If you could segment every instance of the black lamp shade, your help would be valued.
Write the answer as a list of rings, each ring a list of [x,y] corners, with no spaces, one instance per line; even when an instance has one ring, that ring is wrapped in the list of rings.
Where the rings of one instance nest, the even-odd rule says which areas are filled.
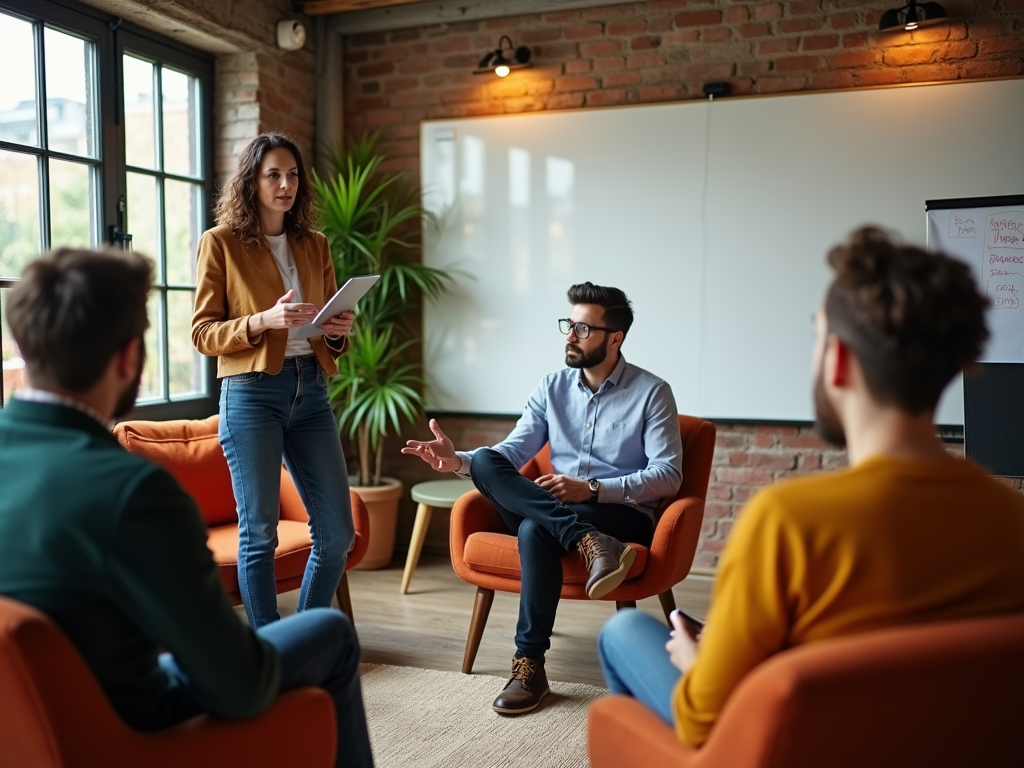
[[[526,46],[514,47],[511,40],[506,36],[502,36],[496,49],[490,51],[481,58],[473,74],[497,74],[502,77],[506,76],[510,70],[529,66],[532,51]],[[500,66],[502,71],[496,72]]]
[[[887,10],[881,15],[879,22],[879,29],[883,31],[897,29],[906,29],[909,24],[911,29],[944,20],[947,16],[943,6],[937,2],[927,2],[919,3],[914,0],[910,0],[907,5],[900,8]]]

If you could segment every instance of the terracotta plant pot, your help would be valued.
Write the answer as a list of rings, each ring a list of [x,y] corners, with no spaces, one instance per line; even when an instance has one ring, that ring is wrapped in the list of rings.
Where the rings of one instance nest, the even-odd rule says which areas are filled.
[[[382,477],[380,486],[351,486],[351,490],[361,498],[368,510],[370,526],[368,547],[363,558],[354,569],[379,569],[389,565],[393,556],[399,503],[403,493],[403,485],[398,479]]]

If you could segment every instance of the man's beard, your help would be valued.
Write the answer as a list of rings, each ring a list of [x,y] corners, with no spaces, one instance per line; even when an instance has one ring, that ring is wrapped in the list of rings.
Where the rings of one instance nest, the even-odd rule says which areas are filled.
[[[594,368],[604,362],[607,356],[607,344],[602,345],[594,349],[589,353],[584,353],[578,346],[571,344],[567,344],[565,363],[569,368],[584,369]],[[576,357],[570,357],[570,353],[575,353]]]
[[[111,418],[116,419],[124,417],[133,409],[141,387],[141,382],[146,358],[144,338],[139,338],[139,345],[138,369],[133,383],[129,385],[121,395],[115,406],[114,412]]]
[[[828,443],[842,448],[846,447],[846,438],[844,428],[834,407],[829,400],[825,390],[823,369],[816,376],[813,391],[813,395],[815,411],[815,429],[821,438]]]

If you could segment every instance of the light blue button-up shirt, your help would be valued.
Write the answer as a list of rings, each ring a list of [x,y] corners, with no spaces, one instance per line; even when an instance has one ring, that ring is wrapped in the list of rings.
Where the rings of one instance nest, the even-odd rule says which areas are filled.
[[[630,505],[653,518],[661,500],[676,493],[682,480],[682,449],[675,401],[669,385],[645,370],[629,364],[621,355],[618,364],[595,394],[582,381],[581,370],[567,367],[546,376],[533,391],[515,428],[504,441],[492,447],[518,468],[526,464],[548,441],[551,445],[551,459],[554,473],[580,479],[597,479],[602,483],[598,502]],[[457,452],[463,463],[458,475],[469,475],[473,452]]]

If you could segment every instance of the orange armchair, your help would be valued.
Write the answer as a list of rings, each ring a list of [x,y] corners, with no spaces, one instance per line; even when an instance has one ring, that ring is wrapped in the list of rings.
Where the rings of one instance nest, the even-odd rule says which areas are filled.
[[[635,606],[637,600],[658,594],[666,616],[676,607],[671,587],[684,579],[689,572],[698,543],[715,444],[716,428],[712,423],[694,417],[679,415],[679,422],[683,447],[682,484],[676,495],[662,503],[650,548],[629,542],[637,552],[637,557],[624,582],[602,599],[615,601],[618,608]],[[471,672],[496,590],[520,593],[521,576],[517,537],[510,534],[491,504],[475,489],[459,498],[451,512],[450,545],[453,567],[461,579],[478,587],[462,669],[467,674]],[[575,552],[563,556],[562,599],[589,599],[585,591],[588,574],[581,560]],[[552,472],[549,445],[521,469],[522,474],[533,479]]]
[[[129,451],[147,457],[170,472],[195,500],[208,527],[207,543],[213,554],[223,584],[235,606],[241,604],[237,573],[238,535],[238,518],[228,465],[218,440],[219,416],[215,415],[203,420],[143,421],[127,421],[117,424],[113,431],[120,443]],[[299,589],[312,544],[308,528],[308,515],[289,473],[282,467],[278,545],[275,555],[275,573],[278,593]],[[356,494],[350,493],[355,532],[355,542],[348,556],[346,570],[358,564],[366,552],[369,532],[369,518],[365,505]],[[353,618],[347,573],[342,578],[336,593],[339,604],[349,618]]]
[[[0,597],[0,712],[0,768],[177,768],[190,765],[244,765],[253,768],[275,768],[289,765],[322,768],[333,766],[337,743],[333,702],[325,691],[315,688],[301,688],[282,694],[268,711],[258,717],[230,722],[203,715],[162,731],[142,734],[127,727],[115,713],[87,665],[60,629],[41,613],[16,601]],[[312,734],[307,738],[279,738],[283,734]]]
[[[682,743],[671,728],[636,699],[614,695],[597,700],[588,713],[588,749],[592,768],[618,768],[626,764],[655,768],[842,768],[927,766],[937,768],[1024,766],[1024,740],[1021,736],[1024,702],[1024,613],[999,616],[894,628],[809,644],[781,653],[758,666],[733,692],[705,744],[698,750]]]

